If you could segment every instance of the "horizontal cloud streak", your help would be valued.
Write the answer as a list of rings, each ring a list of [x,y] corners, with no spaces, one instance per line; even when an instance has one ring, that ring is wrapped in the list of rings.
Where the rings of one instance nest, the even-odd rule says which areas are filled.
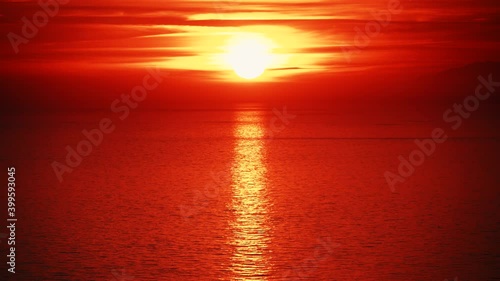
[[[112,67],[137,67],[156,63],[172,70],[188,70],[205,72],[214,71],[214,79],[218,79],[226,68],[213,62],[229,34],[236,32],[261,32],[278,43],[279,47],[274,50],[279,55],[287,58],[287,63],[275,64],[274,69],[283,69],[277,77],[287,72],[299,75],[336,72],[342,69],[354,71],[376,67],[395,68],[416,66],[441,68],[481,60],[499,60],[500,9],[498,1],[458,1],[402,0],[403,12],[392,17],[390,25],[383,29],[364,51],[353,56],[350,62],[345,61],[343,50],[351,46],[356,35],[356,28],[363,29],[366,22],[374,20],[373,13],[387,8],[388,0],[340,1],[245,1],[241,0],[227,1],[143,1],[139,4],[135,1],[90,1],[72,2],[62,7],[60,12],[50,23],[30,44],[22,45],[20,55],[4,60],[6,66],[17,67],[21,64],[49,65],[53,62],[59,62]],[[0,31],[5,37],[10,32],[20,33],[22,25],[21,18],[25,16],[29,18],[40,9],[36,2],[1,1]],[[0,45],[0,54],[6,58],[13,54],[9,42],[5,40]]]

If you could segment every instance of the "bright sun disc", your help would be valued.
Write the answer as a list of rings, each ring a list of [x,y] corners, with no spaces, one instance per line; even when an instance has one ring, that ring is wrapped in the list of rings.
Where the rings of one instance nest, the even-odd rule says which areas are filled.
[[[256,35],[244,34],[246,35],[240,35],[235,37],[231,40],[227,49],[226,59],[228,63],[239,77],[250,80],[258,77],[262,75],[271,62],[272,57],[271,52],[272,45],[270,41],[263,37]]]

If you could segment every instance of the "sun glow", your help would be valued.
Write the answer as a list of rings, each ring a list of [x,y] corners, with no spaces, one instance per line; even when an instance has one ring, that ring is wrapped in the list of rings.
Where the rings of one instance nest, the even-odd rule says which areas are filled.
[[[249,80],[254,79],[262,75],[269,66],[271,65],[273,58],[272,50],[275,44],[269,39],[257,34],[239,34],[230,39],[226,49],[225,60],[239,77]]]

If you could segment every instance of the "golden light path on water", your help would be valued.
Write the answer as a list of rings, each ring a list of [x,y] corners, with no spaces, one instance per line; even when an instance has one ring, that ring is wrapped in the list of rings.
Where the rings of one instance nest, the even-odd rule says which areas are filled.
[[[261,116],[256,112],[244,111],[237,113],[234,134],[236,139],[232,183],[232,190],[233,194],[231,204],[235,217],[231,224],[233,235],[231,243],[234,248],[231,269],[235,280],[266,280],[270,270],[270,265],[266,253],[270,240],[270,231],[266,195],[266,167],[264,162],[265,154],[265,148],[263,139],[265,132]]]

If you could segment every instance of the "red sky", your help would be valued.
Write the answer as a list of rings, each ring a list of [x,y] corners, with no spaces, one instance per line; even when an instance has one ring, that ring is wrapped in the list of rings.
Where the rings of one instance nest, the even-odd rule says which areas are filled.
[[[238,83],[227,67],[217,60],[226,41],[234,34],[241,32],[260,33],[277,43],[273,51],[280,59],[255,83],[268,82],[274,83],[312,81],[318,89],[328,88],[328,81],[347,73],[358,75],[395,75],[406,73],[394,79],[402,79],[406,76],[442,70],[479,61],[500,61],[500,3],[496,0],[477,1],[469,0],[400,0],[399,12],[392,13],[390,24],[381,27],[380,33],[371,37],[366,46],[346,59],[345,50],[354,47],[358,29],[364,30],[368,22],[373,22],[375,13],[385,12],[393,0],[268,1],[264,0],[192,1],[167,0],[163,1],[94,0],[78,1],[74,0],[60,6],[59,12],[26,44],[20,44],[16,55],[7,36],[11,32],[20,35],[23,24],[20,19],[26,16],[29,20],[40,8],[36,1],[11,0],[0,2],[0,30],[4,38],[0,47],[3,74],[19,78],[53,74],[88,73],[92,74],[141,70],[148,66],[159,66],[187,83]],[[180,91],[198,91],[188,87],[178,86]]]

